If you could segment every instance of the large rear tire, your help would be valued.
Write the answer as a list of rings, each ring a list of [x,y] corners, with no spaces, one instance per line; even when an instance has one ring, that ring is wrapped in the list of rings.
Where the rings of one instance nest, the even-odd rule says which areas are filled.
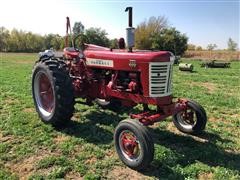
[[[129,167],[135,170],[142,170],[146,168],[151,162],[153,160],[154,152],[154,144],[152,139],[146,127],[141,124],[140,124],[138,120],[128,119],[127,120],[121,121],[117,127],[116,127],[114,135],[115,147],[119,157],[122,161],[125,164]]]
[[[193,135],[199,134],[205,129],[207,121],[207,117],[206,113],[204,109],[201,105],[196,102],[192,100],[188,100],[187,107],[186,111],[182,111],[178,113],[173,116],[173,122],[179,131],[190,134],[195,134]]]
[[[66,122],[70,120],[73,114],[75,101],[74,100],[74,90],[72,85],[72,81],[70,77],[66,68],[66,64],[56,59],[47,59],[49,60],[40,61],[36,63],[33,69],[32,80],[32,93],[36,110],[39,116],[44,123],[49,123],[57,126],[65,124]]]

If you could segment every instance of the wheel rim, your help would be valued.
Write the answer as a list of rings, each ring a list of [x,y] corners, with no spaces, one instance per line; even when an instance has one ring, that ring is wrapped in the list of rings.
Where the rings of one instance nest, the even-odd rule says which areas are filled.
[[[107,101],[104,99],[97,98],[96,100],[98,104],[103,105],[101,106],[106,106],[110,104],[110,101]]]
[[[119,140],[120,149],[125,158],[130,161],[138,161],[139,157],[140,159],[141,151],[141,147],[139,141],[138,141],[136,136],[130,131],[129,130],[125,130],[120,133]]]
[[[185,111],[181,112],[178,114],[177,114],[179,121],[180,125],[187,129],[191,129],[196,125],[197,119],[196,111],[195,111],[192,109],[188,107]]]
[[[55,105],[55,98],[53,88],[53,86],[45,72],[38,72],[35,77],[34,82],[34,93],[37,106],[37,107],[42,115],[43,116],[46,118],[50,117],[54,109]]]

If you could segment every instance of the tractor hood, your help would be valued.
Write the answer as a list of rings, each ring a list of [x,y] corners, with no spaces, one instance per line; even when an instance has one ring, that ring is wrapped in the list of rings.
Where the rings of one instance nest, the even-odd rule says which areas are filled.
[[[99,46],[88,44],[87,47],[84,52],[86,58],[91,58],[104,60],[125,61],[134,60],[138,62],[144,63],[151,62],[169,62],[172,55],[170,52],[166,51],[158,51],[138,50],[131,52],[126,51],[128,50],[112,49],[111,49]]]

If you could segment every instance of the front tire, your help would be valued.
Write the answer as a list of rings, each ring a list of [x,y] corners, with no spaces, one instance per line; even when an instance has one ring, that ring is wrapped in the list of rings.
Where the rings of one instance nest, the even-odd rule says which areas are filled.
[[[39,116],[44,123],[49,123],[57,126],[65,124],[69,120],[70,120],[73,114],[74,108],[74,92],[71,79],[66,68],[66,64],[55,59],[50,59],[48,60],[40,61],[36,63],[33,70],[32,79],[32,93],[36,110]]]
[[[154,146],[153,141],[146,127],[144,126],[137,120],[128,119],[128,120],[121,121],[117,127],[116,127],[114,135],[115,145],[116,150],[119,157],[125,165],[135,170],[142,170],[146,168],[151,162],[153,160],[154,152]]]
[[[178,113],[173,116],[173,122],[177,129],[184,133],[193,134],[195,135],[200,133],[205,129],[207,121],[207,117],[206,113],[204,109],[201,105],[196,102],[192,100],[188,100],[187,105],[187,107],[186,111],[182,111]]]

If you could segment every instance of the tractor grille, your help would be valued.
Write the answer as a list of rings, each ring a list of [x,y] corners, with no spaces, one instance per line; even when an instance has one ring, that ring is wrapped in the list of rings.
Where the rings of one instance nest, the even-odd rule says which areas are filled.
[[[149,91],[150,97],[159,97],[166,96],[171,94],[172,84],[171,86],[172,73],[173,63],[171,62],[153,62],[149,64],[149,80],[150,78],[149,85]]]

